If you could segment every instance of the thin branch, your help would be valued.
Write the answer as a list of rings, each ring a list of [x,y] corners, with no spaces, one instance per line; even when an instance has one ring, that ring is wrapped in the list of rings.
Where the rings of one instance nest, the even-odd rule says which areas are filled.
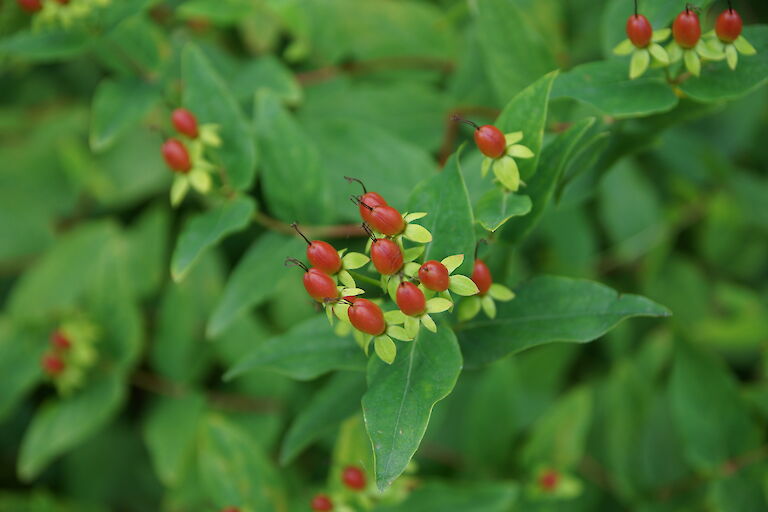
[[[341,224],[343,225],[320,226],[314,226],[302,225],[303,232],[310,238],[335,238],[366,237],[365,233],[359,224]],[[262,212],[256,212],[253,218],[254,222],[270,230],[289,235],[295,235],[294,229],[288,224],[268,216]]]
[[[438,153],[438,165],[442,169],[450,156],[454,151],[458,135],[459,125],[454,119],[456,117],[462,117],[474,115],[494,119],[499,115],[500,110],[482,106],[458,106],[451,110],[446,117],[443,140],[441,147]]]

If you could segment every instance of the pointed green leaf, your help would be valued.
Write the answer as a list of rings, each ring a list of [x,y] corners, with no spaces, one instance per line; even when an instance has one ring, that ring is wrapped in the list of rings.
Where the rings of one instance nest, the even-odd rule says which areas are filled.
[[[532,205],[530,197],[526,195],[521,195],[496,187],[482,196],[475,208],[475,213],[480,224],[487,230],[493,232],[497,230],[513,217],[526,215],[531,211]]]
[[[392,364],[394,362],[397,355],[397,348],[392,339],[385,335],[375,337],[374,342],[374,349],[377,356],[383,361],[388,364]]]
[[[103,80],[98,86],[94,94],[91,114],[90,135],[89,139],[91,149],[96,152],[110,148],[114,141],[139,122],[153,107],[160,99],[160,91],[156,86],[141,80],[132,78],[127,78],[116,81],[108,78]]]
[[[645,49],[635,50],[632,56],[630,63],[630,67],[629,76],[631,80],[642,76],[648,68],[650,61],[650,53]]]
[[[473,512],[508,512],[513,509],[519,494],[518,486],[513,483],[501,483],[481,482],[469,484],[460,484],[455,481],[445,482],[430,481],[425,483],[417,488],[401,503],[394,505],[386,505],[376,508],[376,512],[445,512],[450,511]]]

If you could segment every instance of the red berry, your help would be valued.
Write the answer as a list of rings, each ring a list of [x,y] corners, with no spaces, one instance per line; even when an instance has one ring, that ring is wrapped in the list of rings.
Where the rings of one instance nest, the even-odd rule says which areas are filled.
[[[359,331],[375,336],[381,335],[386,330],[386,323],[381,308],[367,299],[359,298],[348,308],[348,315],[351,323]]]
[[[69,339],[65,335],[62,331],[56,329],[51,335],[50,341],[54,348],[61,350],[66,350],[71,347],[71,343]]]
[[[448,289],[450,285],[450,279],[448,269],[442,263],[435,260],[429,260],[423,264],[419,269],[418,274],[419,279],[426,288],[435,291],[444,291]]]
[[[653,30],[651,25],[647,18],[643,15],[636,14],[629,17],[626,24],[626,32],[631,42],[638,48],[645,48],[651,42]]]
[[[64,369],[65,365],[63,360],[59,356],[52,354],[47,354],[43,356],[41,361],[41,365],[43,369],[47,374],[51,376],[55,376],[61,373]]]
[[[18,5],[25,11],[29,13],[33,13],[38,11],[42,9],[42,4],[41,0],[17,0]]]
[[[405,223],[399,211],[392,207],[386,205],[382,206],[375,206],[369,208],[367,221],[375,230],[388,236],[393,236],[402,232],[405,228]],[[360,203],[367,206],[371,206],[364,203]]]
[[[402,251],[398,245],[393,241],[389,239],[380,238],[373,241],[371,248],[371,259],[378,272],[384,275],[392,275],[399,271],[404,264]]]
[[[170,138],[162,145],[162,153],[166,163],[173,171],[178,172],[185,173],[189,171],[191,167],[191,163],[188,151],[187,150],[183,143],[176,139]]]
[[[342,478],[343,483],[349,488],[355,490],[363,490],[366,486],[366,478],[363,470],[355,466],[348,466],[343,469]]]
[[[313,511],[320,512],[333,511],[333,504],[331,500],[327,495],[323,494],[318,494],[312,499],[311,503],[311,507]]]
[[[688,49],[695,47],[699,40],[701,35],[701,29],[698,15],[693,10],[687,9],[680,13],[674,21],[672,29],[674,37],[679,46]]]
[[[335,281],[325,273],[315,268],[311,268],[303,275],[303,283],[307,293],[316,300],[321,302],[338,298],[338,292]]]
[[[719,39],[724,42],[730,43],[736,40],[741,34],[743,26],[742,19],[736,10],[731,9],[727,9],[718,16],[716,23],[716,32]]]
[[[198,134],[198,126],[196,117],[188,110],[183,108],[178,108],[173,111],[171,116],[172,122],[176,130],[180,133],[186,135],[191,138],[197,138]]]
[[[311,241],[300,231],[297,224],[290,224],[308,244],[306,255],[311,265],[328,274],[332,275],[338,272],[342,265],[341,258],[336,250],[328,243],[319,240]]]
[[[485,155],[492,158],[498,158],[504,154],[506,147],[506,140],[503,133],[497,128],[491,125],[484,125],[477,128],[474,133],[474,139],[480,151]]]
[[[369,206],[372,208],[382,206],[389,206],[381,195],[375,192],[366,192],[360,199],[359,209],[361,217],[365,222],[371,223],[371,209],[366,207],[365,205]]]
[[[471,277],[472,281],[477,285],[480,295],[485,295],[492,284],[492,277],[489,269],[483,260],[479,259],[475,259],[473,270]]]
[[[410,282],[404,281],[397,287],[396,298],[396,302],[400,310],[405,314],[411,316],[416,316],[422,314],[426,307],[426,299],[423,292],[417,286]]]
[[[541,489],[547,492],[551,492],[555,490],[559,481],[559,475],[557,471],[553,470],[546,470],[539,478],[539,485]]]

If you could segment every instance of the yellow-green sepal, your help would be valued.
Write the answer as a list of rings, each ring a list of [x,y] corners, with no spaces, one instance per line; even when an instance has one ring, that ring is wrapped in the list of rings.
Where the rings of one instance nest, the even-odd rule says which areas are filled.
[[[489,287],[488,293],[493,299],[504,302],[512,300],[515,296],[514,292],[505,286],[498,283],[494,283]]]
[[[472,296],[465,299],[460,302],[458,309],[458,317],[460,321],[465,321],[469,320],[473,318],[477,315],[480,310],[481,306],[481,301],[480,297],[476,296]]]
[[[388,335],[381,335],[374,338],[374,350],[377,356],[383,361],[388,364],[392,364],[396,358],[397,350],[395,343]]]
[[[511,191],[518,191],[520,184],[520,176],[518,167],[514,159],[507,156],[495,160],[492,166],[492,169],[497,180],[506,188]]]
[[[486,295],[481,298],[481,305],[484,312],[489,318],[493,319],[496,315],[496,305],[492,297],[488,295]]]
[[[429,314],[424,314],[419,317],[421,322],[424,326],[424,327],[432,332],[437,332],[437,327],[434,321],[430,316]]]
[[[452,292],[462,296],[470,296],[478,294],[479,290],[476,284],[468,277],[461,275],[450,276],[450,281],[449,290]]]
[[[459,267],[464,261],[464,254],[458,254],[452,255],[445,258],[440,262],[447,268],[449,274]]]
[[[428,243],[432,241],[432,236],[430,232],[424,227],[417,224],[413,224],[409,223],[406,227],[403,233],[403,237],[412,241],[423,244]]]
[[[427,301],[426,305],[426,309],[427,313],[440,313],[449,310],[453,305],[452,301],[442,298],[437,297],[431,299]]]
[[[630,39],[625,39],[614,47],[612,51],[614,55],[621,56],[625,56],[630,54],[636,48],[633,44]]]
[[[643,75],[648,68],[650,61],[650,54],[648,50],[644,48],[640,49],[636,49],[633,53],[631,58],[629,75],[630,79],[634,79]]]

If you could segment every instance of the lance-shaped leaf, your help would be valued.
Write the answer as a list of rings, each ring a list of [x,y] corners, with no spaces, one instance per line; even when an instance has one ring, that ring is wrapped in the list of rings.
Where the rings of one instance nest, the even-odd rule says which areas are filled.
[[[368,369],[368,389],[362,400],[365,422],[374,450],[377,487],[382,490],[386,488],[403,472],[416,451],[425,433],[432,409],[436,402],[444,398],[452,391],[462,366],[462,359],[455,335],[447,325],[441,325],[435,334],[423,328],[415,341],[401,344],[399,352],[393,364],[388,365],[375,358],[371,360]]]
[[[108,148],[121,136],[133,126],[138,123],[160,98],[160,91],[158,87],[136,79],[125,79],[117,81],[110,79],[105,79],[99,85],[94,94],[92,107],[89,142],[92,150],[98,152]]]
[[[531,210],[532,206],[531,198],[526,195],[521,195],[504,190],[499,187],[495,187],[481,197],[475,208],[475,213],[480,224],[487,230],[493,232],[503,225],[509,220],[514,217],[527,215]]]

